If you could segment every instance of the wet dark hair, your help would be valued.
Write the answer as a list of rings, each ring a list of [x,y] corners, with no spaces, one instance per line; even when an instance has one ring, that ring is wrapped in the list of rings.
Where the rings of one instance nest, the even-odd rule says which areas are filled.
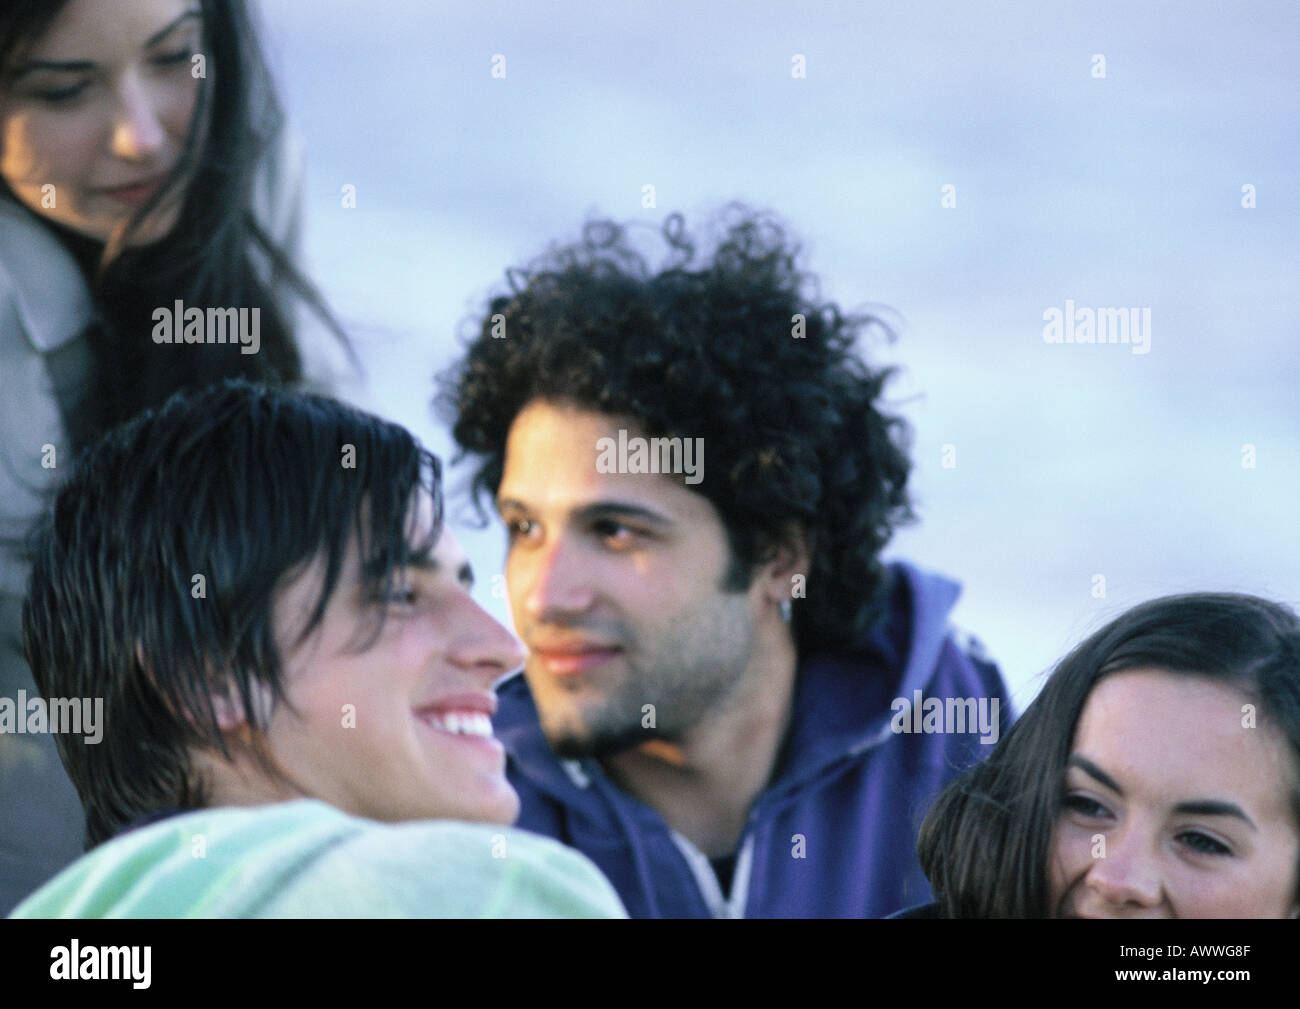
[[[1064,798],[1066,765],[1072,751],[1077,723],[1088,697],[1100,678],[1147,667],[1216,681],[1239,690],[1257,706],[1259,725],[1272,725],[1287,742],[1292,758],[1292,810],[1300,826],[1300,619],[1287,607],[1247,595],[1208,593],[1159,598],[1133,608],[1085,640],[1060,662],[1038,696],[989,757],[946,787],[924,819],[918,843],[921,864],[931,884],[942,918],[1051,918],[1049,850]]]
[[[357,648],[367,648],[379,630],[393,581],[405,566],[427,556],[441,528],[440,465],[405,429],[329,399],[236,381],[196,393],[182,392],[104,437],[80,458],[34,537],[33,568],[23,615],[23,645],[38,687],[46,697],[104,698],[104,737],[95,745],[72,735],[58,735],[59,750],[86,810],[88,843],[97,843],[145,813],[164,807],[197,808],[206,805],[203,783],[195,780],[189,750],[203,746],[231,756],[213,708],[212,693],[238,694],[256,744],[270,716],[255,703],[258,684],[269,688],[275,704],[284,702],[281,651],[272,623],[273,604],[281,588],[318,558],[324,559],[324,587],[297,644],[320,624],[353,536],[359,543],[365,595],[376,600],[372,637],[357,636]],[[433,523],[427,535],[412,543],[413,509],[422,489],[433,497]],[[206,597],[195,599],[196,574],[204,574]]]
[[[68,247],[90,279],[98,316],[89,335],[91,374],[67,428],[74,445],[84,445],[102,430],[164,400],[176,389],[201,387],[230,376],[292,384],[303,379],[302,359],[294,336],[293,298],[310,308],[356,362],[349,342],[319,293],[293,263],[287,250],[259,222],[252,208],[259,163],[283,131],[283,115],[246,0],[192,0],[201,13],[207,77],[201,79],[195,113],[183,154],[166,187],[138,211],[122,232],[106,245],[34,214]],[[194,308],[260,308],[261,348],[257,354],[231,353],[229,346],[203,344],[159,347],[152,342],[154,309],[172,306],[177,299]],[[51,27],[68,0],[8,0],[0,30],[0,66],[7,76],[18,57]],[[190,179],[179,217],[165,238],[141,247],[126,247],[129,233],[186,178]],[[3,197],[19,202],[0,180]]]
[[[510,293],[491,299],[463,361],[441,377],[438,403],[464,456],[478,457],[471,490],[480,519],[501,484],[507,434],[516,416],[532,401],[551,401],[605,414],[631,417],[652,437],[702,437],[710,460],[702,483],[687,486],[712,502],[727,530],[733,563],[723,587],[742,591],[750,582],[753,570],[798,528],[810,545],[805,598],[794,607],[794,634],[801,649],[846,647],[860,641],[880,617],[887,575],[878,555],[897,524],[910,518],[905,424],[877,408],[891,369],[871,370],[854,352],[858,334],[881,320],[817,300],[815,279],[797,268],[798,247],[772,217],[732,204],[718,221],[725,230],[710,258],[701,259],[680,215],[670,215],[661,228],[669,259],[657,273],[632,245],[628,229],[610,221],[589,222],[579,243],[554,250],[524,269],[509,271]],[[803,317],[803,333],[796,338],[796,316]]]

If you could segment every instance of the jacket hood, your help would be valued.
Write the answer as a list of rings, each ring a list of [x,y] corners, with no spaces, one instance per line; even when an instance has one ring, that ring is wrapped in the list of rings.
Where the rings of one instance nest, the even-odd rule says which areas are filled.
[[[771,799],[817,775],[829,765],[858,754],[890,737],[891,704],[895,697],[911,698],[915,689],[928,693],[942,668],[942,658],[949,631],[948,617],[961,591],[958,582],[899,561],[888,565],[891,582],[885,616],[860,647],[844,653],[812,653],[799,658],[790,728],[767,793]],[[586,787],[592,776],[601,773],[590,761],[561,760],[552,753],[538,722],[536,707],[522,672],[500,685],[496,730],[518,771],[542,790],[567,806],[601,806]]]
[[[33,348],[42,353],[53,351],[81,332],[94,316],[90,292],[76,262],[51,231],[29,211],[5,197],[0,197],[0,297],[7,291],[15,305],[24,330]]]

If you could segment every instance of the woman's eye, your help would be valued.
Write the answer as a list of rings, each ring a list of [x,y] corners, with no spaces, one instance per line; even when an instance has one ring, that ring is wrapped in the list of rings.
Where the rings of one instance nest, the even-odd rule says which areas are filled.
[[[1199,831],[1186,831],[1178,836],[1187,846],[1198,853],[1216,855],[1226,855],[1231,854],[1231,849],[1226,845]]]
[[[175,65],[187,62],[196,54],[192,47],[188,46],[182,49],[160,55],[154,58],[154,63],[161,65]]]
[[[1085,795],[1076,794],[1066,796],[1063,802],[1065,807],[1084,816],[1097,817],[1107,815],[1109,811],[1095,799]]]
[[[88,86],[88,82],[82,82],[57,88],[51,88],[36,92],[35,97],[47,103],[56,105],[70,102],[82,94]]]

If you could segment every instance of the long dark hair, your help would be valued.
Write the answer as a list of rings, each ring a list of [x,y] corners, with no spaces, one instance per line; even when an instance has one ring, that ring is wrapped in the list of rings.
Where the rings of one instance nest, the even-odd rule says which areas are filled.
[[[1031,705],[989,758],[946,787],[923,821],[918,844],[920,861],[935,894],[940,916],[964,918],[1050,918],[1049,849],[1062,805],[1066,763],[1071,752],[1077,721],[1092,689],[1102,677],[1144,666],[1223,682],[1245,693],[1257,706],[1261,724],[1271,724],[1287,740],[1295,768],[1300,771],[1300,619],[1283,605],[1246,595],[1207,593],[1160,598],[1133,608],[1084,641],[1063,659]],[[1293,813],[1300,824],[1300,789],[1291,794]]]
[[[195,773],[190,752],[198,747],[230,755],[213,707],[213,693],[238,695],[254,732],[247,744],[272,774],[264,734],[270,715],[253,702],[264,685],[278,703],[285,702],[282,659],[287,642],[276,636],[272,611],[278,591],[317,557],[325,561],[325,577],[300,642],[318,626],[339,583],[348,544],[357,537],[365,598],[384,601],[402,568],[429,554],[441,530],[440,463],[404,428],[324,397],[233,381],[193,393],[184,391],[107,433],[81,456],[33,535],[33,569],[23,613],[23,645],[37,685],[46,698],[103,698],[103,740],[91,745],[72,733],[56,737],[62,758],[85,807],[88,843],[98,843],[142,815],[161,808],[200,808],[207,804],[204,782]],[[409,521],[420,490],[432,495],[431,527],[412,540]],[[364,651],[381,629],[385,611],[379,604],[359,626],[356,647]],[[203,599],[193,597],[194,574],[205,574]],[[354,466],[340,465],[343,447],[352,445]]]
[[[303,364],[294,335],[293,297],[306,304],[351,355],[345,335],[320,296],[254,214],[254,186],[259,164],[283,132],[283,116],[246,0],[197,0],[203,18],[203,46],[208,64],[184,152],[168,185],[105,245],[43,220],[74,254],[90,281],[98,312],[88,340],[92,358],[86,389],[68,428],[75,444],[83,444],[100,431],[162,401],[176,389],[203,386],[230,376],[295,384],[303,378]],[[220,345],[156,346],[152,340],[152,310],[180,300],[188,306],[260,308],[261,352],[247,356]],[[8,3],[0,35],[0,67],[49,29],[68,0],[16,0]],[[165,238],[139,248],[126,245],[131,232],[183,179],[190,179],[179,217]]]

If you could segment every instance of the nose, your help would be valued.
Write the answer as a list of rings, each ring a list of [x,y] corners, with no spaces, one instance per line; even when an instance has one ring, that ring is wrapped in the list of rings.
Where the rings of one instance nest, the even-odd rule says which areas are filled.
[[[1146,908],[1155,907],[1160,903],[1162,891],[1157,843],[1132,826],[1121,831],[1111,831],[1106,836],[1105,856],[1096,859],[1087,877],[1086,884],[1108,903],[1116,907],[1131,906]]]
[[[123,78],[119,91],[119,101],[111,138],[111,150],[117,157],[130,161],[144,161],[157,154],[165,140],[165,132],[154,97],[146,86],[134,74],[127,74]]]
[[[596,596],[589,577],[589,571],[575,544],[566,536],[558,535],[549,544],[513,551],[508,564],[509,579],[512,587],[518,586],[524,614],[532,623],[561,623],[591,608]]]
[[[457,607],[453,617],[448,655],[451,662],[481,678],[489,686],[502,676],[520,667],[524,661],[524,653],[515,637],[465,593],[462,606]]]

